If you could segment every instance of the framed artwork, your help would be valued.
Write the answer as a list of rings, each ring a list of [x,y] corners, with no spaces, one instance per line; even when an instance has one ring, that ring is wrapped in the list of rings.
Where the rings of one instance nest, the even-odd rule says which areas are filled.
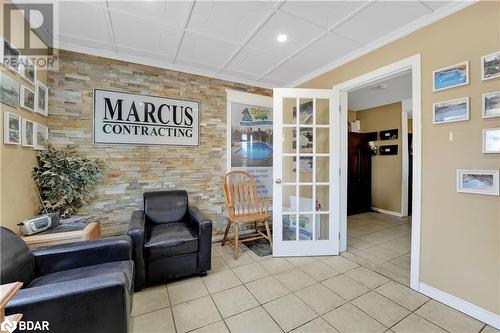
[[[380,140],[396,140],[398,137],[398,129],[389,129],[391,130],[386,130],[380,131]]]
[[[385,145],[380,147],[379,149],[380,155],[397,155],[398,153],[398,145]]]
[[[469,63],[470,62],[466,61],[461,63],[456,64],[440,69],[433,71],[433,92],[456,87],[469,84]]]
[[[36,112],[46,116],[48,115],[48,88],[42,83],[40,81],[36,81]]]
[[[439,124],[453,122],[464,121],[469,120],[469,98],[467,97],[462,98],[440,102],[433,104],[433,124]]]
[[[482,149],[483,153],[500,153],[500,128],[489,128],[487,129],[483,129],[483,140]]]
[[[21,119],[18,115],[8,112],[4,112],[4,144],[8,144],[19,145],[21,142]]]
[[[481,57],[481,80],[487,80],[495,78],[500,77],[500,51],[498,51]]]
[[[480,194],[489,195],[499,196],[499,170],[467,170],[461,169],[457,171],[457,192]]]
[[[31,121],[26,119],[22,119],[22,146],[27,147],[34,147],[35,143],[34,141],[35,139],[35,123]]]
[[[20,87],[19,83],[8,75],[0,72],[0,102],[1,102],[14,108],[19,108],[19,98],[20,90],[19,92]]]
[[[35,67],[31,61],[26,57],[20,57],[19,66],[19,73],[23,79],[24,79],[35,86],[36,76],[36,71]]]
[[[21,89],[20,100],[20,107],[30,111],[35,112],[35,92],[30,89],[22,85]]]
[[[483,118],[487,118],[500,117],[500,91],[497,91],[488,93],[482,95],[482,116]]]
[[[48,139],[48,130],[47,126],[37,123],[35,125],[35,132],[36,134],[34,144],[35,142],[35,149],[38,150],[43,150]]]
[[[8,41],[4,38],[0,38],[1,44],[2,42],[3,52],[3,56],[0,60],[0,61],[4,66],[5,67],[17,73],[18,73],[19,69],[19,63],[20,52]]]

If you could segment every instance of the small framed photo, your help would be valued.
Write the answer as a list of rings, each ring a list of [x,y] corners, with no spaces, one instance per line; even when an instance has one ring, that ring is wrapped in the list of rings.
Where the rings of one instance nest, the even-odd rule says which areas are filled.
[[[37,123],[36,122],[35,131],[36,129],[35,144],[35,149],[38,150],[43,150],[47,141],[48,137],[48,130],[47,126]]]
[[[35,123],[27,119],[22,118],[22,146],[25,147],[34,147],[35,143]]]
[[[483,118],[487,118],[500,117],[500,91],[497,91],[488,93],[482,95],[482,116]]]
[[[19,83],[8,75],[0,72],[0,102],[1,102],[14,108],[19,108],[19,103],[20,87]]]
[[[23,79],[24,79],[35,86],[36,76],[36,71],[35,67],[31,61],[26,57],[20,57],[19,64],[19,73]]]
[[[487,80],[495,78],[500,77],[500,51],[498,51],[481,57],[481,80]]]
[[[39,81],[36,81],[36,112],[46,116],[48,115],[48,88],[44,84]]]
[[[22,86],[21,88],[20,101],[20,107],[30,111],[35,112],[35,92],[25,86]]]
[[[470,115],[469,108],[469,98],[467,97],[462,98],[440,102],[433,104],[433,124],[439,124],[452,122],[465,121],[469,120]]]
[[[489,128],[487,129],[483,129],[483,147],[482,149],[483,153],[500,153],[500,128]]]
[[[0,38],[1,43],[3,48],[2,59],[1,57],[0,61],[4,66],[5,67],[17,73],[19,72],[19,62],[20,52],[8,41],[4,38]]]
[[[444,68],[433,71],[433,92],[469,84],[469,62],[465,61],[454,65],[448,66]]]
[[[499,196],[499,170],[467,170],[461,169],[457,171],[457,192],[480,194],[489,195]]]
[[[4,112],[4,144],[8,144],[19,145],[21,144],[21,117],[15,114],[7,112]]]

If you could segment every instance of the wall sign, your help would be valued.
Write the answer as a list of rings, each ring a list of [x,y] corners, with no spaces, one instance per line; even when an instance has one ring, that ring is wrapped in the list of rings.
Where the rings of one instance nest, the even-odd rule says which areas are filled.
[[[155,96],[134,94],[100,89],[94,89],[94,143],[115,144],[160,145],[199,146],[199,102],[166,98]]]

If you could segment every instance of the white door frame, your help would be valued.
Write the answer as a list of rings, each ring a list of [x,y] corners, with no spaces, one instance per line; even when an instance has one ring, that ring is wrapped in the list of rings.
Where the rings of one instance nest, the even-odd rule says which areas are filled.
[[[348,166],[347,161],[348,147],[348,132],[347,123],[348,111],[347,96],[349,91],[355,88],[395,74],[410,69],[412,73],[412,103],[413,117],[412,121],[413,133],[413,181],[412,214],[411,257],[410,280],[410,285],[412,289],[419,290],[420,263],[420,239],[421,217],[421,143],[422,139],[421,124],[421,55],[417,54],[412,56],[339,84],[333,87],[334,93],[334,108],[340,111],[341,146],[340,159],[341,176],[340,179],[340,251],[346,251],[347,247],[347,174]]]

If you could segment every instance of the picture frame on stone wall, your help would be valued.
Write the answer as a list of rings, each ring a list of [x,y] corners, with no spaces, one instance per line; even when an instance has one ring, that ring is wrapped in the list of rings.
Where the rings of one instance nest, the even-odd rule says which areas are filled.
[[[20,53],[16,47],[6,39],[0,36],[0,40],[2,51],[0,59],[0,63],[6,68],[14,72],[19,74],[19,61]]]
[[[0,102],[10,106],[17,109],[19,107],[19,103],[20,85],[15,79],[11,78],[8,74],[0,72]]]
[[[21,56],[19,59],[19,73],[23,79],[30,83],[31,84],[35,85],[36,79],[36,68],[34,65],[27,57]]]
[[[42,115],[47,116],[48,116],[48,87],[38,80],[36,82],[36,112]]]
[[[434,92],[452,88],[460,86],[469,84],[469,61],[466,61],[452,65],[433,71],[432,75],[433,81],[433,90]]]
[[[44,125],[39,123],[36,123],[35,130],[35,135],[34,146],[35,150],[44,150],[48,139],[48,130],[47,126]]]
[[[500,51],[496,51],[498,52],[491,53],[482,57],[481,58],[481,80],[488,80],[500,77]]]
[[[21,117],[13,113],[8,112],[4,112],[4,144],[17,145],[21,145],[21,135],[22,131],[21,126]]]
[[[482,95],[482,118],[487,118],[500,117],[500,91],[493,91],[495,92],[486,93]]]
[[[35,112],[35,106],[36,100],[34,91],[25,86],[21,86],[20,99],[20,107],[32,112]]]
[[[496,154],[500,154],[500,127],[496,128],[489,128],[483,129],[482,152],[485,153],[492,154],[490,153]]]
[[[499,170],[483,170],[459,169],[457,171],[456,188],[457,192],[477,194],[498,196],[500,195],[499,188]]]
[[[25,147],[31,147],[33,148],[35,144],[35,122],[31,121],[27,119],[23,118],[22,121],[22,146]]]

